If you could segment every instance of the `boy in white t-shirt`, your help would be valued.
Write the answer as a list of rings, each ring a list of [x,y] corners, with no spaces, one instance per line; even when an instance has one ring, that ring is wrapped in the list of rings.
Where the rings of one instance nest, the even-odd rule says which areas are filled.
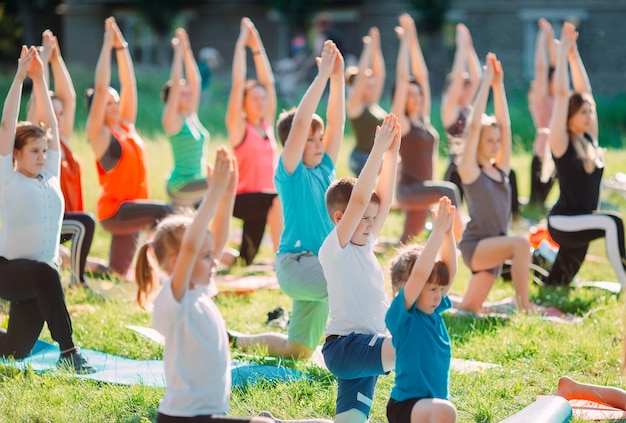
[[[327,367],[338,379],[338,390],[335,422],[364,422],[369,417],[377,377],[390,371],[394,367],[395,355],[390,336],[385,334],[385,316],[389,303],[385,291],[383,271],[373,252],[373,246],[389,212],[394,187],[401,133],[397,117],[391,113],[377,129],[373,147],[359,178],[342,178],[331,185],[326,194],[326,207],[335,227],[325,240],[319,251],[319,259],[327,281],[330,319],[326,330],[327,338],[322,350]],[[381,177],[376,185],[379,169]]]

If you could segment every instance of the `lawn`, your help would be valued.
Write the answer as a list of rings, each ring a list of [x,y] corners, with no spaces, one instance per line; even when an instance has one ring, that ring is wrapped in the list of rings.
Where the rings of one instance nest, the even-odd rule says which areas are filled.
[[[531,299],[546,305],[555,305],[568,312],[585,318],[578,324],[558,324],[544,321],[535,316],[516,315],[506,320],[445,316],[453,343],[453,357],[499,364],[497,369],[465,374],[453,371],[451,378],[451,398],[459,411],[459,422],[498,422],[527,406],[538,396],[554,392],[559,376],[568,375],[583,382],[624,387],[620,369],[623,332],[621,299],[605,291],[590,289],[547,289],[532,285]],[[0,367],[0,421],[58,422],[65,421],[126,422],[149,422],[155,420],[158,401],[164,390],[139,385],[125,386],[94,382],[70,377],[58,377],[18,371],[10,367]],[[86,290],[70,288],[65,292],[71,308],[76,342],[84,347],[136,359],[162,358],[162,348],[124,328],[129,324],[150,326],[150,317],[129,298],[104,299]],[[253,415],[267,409],[280,418],[333,417],[336,383],[332,375],[307,362],[293,364],[312,377],[307,381],[284,383],[267,383],[234,390],[231,399],[232,415]],[[139,129],[148,140],[151,197],[165,200],[165,179],[171,166],[171,157],[166,138],[159,134],[160,106],[157,99],[163,71],[140,77],[140,110]],[[265,324],[268,311],[280,306],[290,311],[290,300],[278,290],[260,290],[248,296],[220,295],[215,299],[230,329],[254,333],[279,329]],[[92,154],[86,142],[83,127],[84,109],[79,108],[78,127],[72,139],[73,147],[83,159],[86,206],[92,212],[99,191]],[[210,152],[214,152],[217,145],[225,144],[223,118],[226,83],[217,81],[214,87],[212,105],[200,114],[211,133]],[[578,274],[581,280],[615,280],[602,242],[593,242],[589,257]],[[393,381],[393,375],[379,378],[371,418],[372,422],[385,422],[385,406]],[[528,196],[530,155],[519,146],[512,164],[518,175],[521,196]],[[612,149],[607,156],[607,177],[623,169],[626,152]],[[92,256],[107,259],[109,236],[98,226]],[[392,240],[401,233],[402,216],[396,212],[390,215],[382,234]],[[462,295],[467,285],[469,272],[461,262],[452,292]],[[510,282],[498,281],[488,300],[498,300],[513,294]],[[338,164],[338,176],[347,175],[347,159],[353,140],[348,134]],[[604,199],[622,212],[626,212],[626,200],[615,195],[605,195]],[[89,82],[86,72],[78,70],[77,91],[82,92]],[[270,246],[264,244],[259,261],[271,261]],[[384,267],[393,254],[393,248],[379,256]],[[518,134],[528,134],[527,122],[519,125]],[[438,176],[444,172],[445,162],[443,158],[439,162]],[[518,104],[514,115],[523,116],[523,105]],[[535,219],[541,216],[525,211],[526,217]],[[128,282],[113,280],[114,284],[124,287]],[[244,273],[246,269],[232,268],[232,273]],[[49,333],[45,329],[41,337],[50,341]],[[514,230],[524,232],[525,228],[519,224]],[[521,139],[520,144],[527,145],[529,140]]]

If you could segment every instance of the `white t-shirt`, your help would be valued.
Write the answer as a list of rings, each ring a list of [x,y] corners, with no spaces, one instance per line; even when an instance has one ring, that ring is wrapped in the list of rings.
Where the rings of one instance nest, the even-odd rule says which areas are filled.
[[[153,327],[165,337],[164,356],[166,383],[166,390],[159,406],[159,412],[170,416],[183,417],[190,417],[198,415],[225,414],[229,409],[229,399],[231,388],[230,347],[225,323],[217,307],[211,298],[207,286],[199,286],[186,292],[180,303],[173,296],[170,279],[165,284],[155,299],[152,320]]]
[[[42,174],[37,178],[28,177],[13,169],[13,153],[4,156],[0,155],[0,219],[2,226],[0,233],[0,255],[10,260],[20,258],[48,262],[56,266],[60,263],[59,256],[59,242],[62,219],[64,211],[64,203],[59,181],[60,167],[60,153],[48,149],[48,157]]]
[[[359,246],[348,243],[345,248],[341,248],[335,227],[326,238],[319,251],[319,259],[322,266],[327,283],[329,306],[329,321],[326,331],[327,335],[347,335],[353,332],[373,334],[385,334],[385,317],[389,304],[385,291],[383,271],[372,250],[375,240],[371,235],[366,245]]]

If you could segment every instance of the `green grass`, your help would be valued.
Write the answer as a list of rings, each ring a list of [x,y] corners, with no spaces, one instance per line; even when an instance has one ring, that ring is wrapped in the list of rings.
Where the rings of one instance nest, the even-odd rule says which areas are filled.
[[[582,324],[557,324],[545,322],[533,316],[516,316],[506,321],[446,316],[455,357],[497,363],[500,368],[479,373],[461,374],[453,371],[451,378],[451,398],[459,411],[459,422],[499,422],[528,405],[538,396],[552,393],[560,376],[569,375],[584,382],[625,387],[620,375],[623,306],[621,299],[599,290],[547,289],[531,286],[531,297],[542,304],[556,305],[578,316],[587,316]],[[121,386],[73,378],[44,376],[0,366],[0,421],[56,422],[73,421],[118,422],[148,422],[154,420],[162,389],[139,386]],[[75,338],[81,346],[136,359],[162,358],[162,349],[124,328],[128,324],[150,326],[150,316],[129,300],[104,300],[96,295],[79,289],[67,289],[67,303],[71,306]],[[312,376],[309,381],[276,384],[270,383],[234,390],[231,399],[232,415],[253,415],[262,410],[270,410],[279,418],[333,417],[336,383],[329,373],[304,362],[294,365]],[[140,77],[140,110],[139,129],[148,141],[151,197],[166,200],[164,183],[171,166],[171,158],[166,138],[160,134],[158,92],[166,72],[150,72]],[[265,326],[266,313],[280,305],[291,311],[290,299],[279,291],[261,290],[249,296],[217,296],[217,303],[229,327],[242,332],[259,332],[278,329]],[[83,159],[86,207],[92,212],[99,192],[92,153],[85,140],[84,127],[84,110],[80,107],[76,131],[72,139],[73,147]],[[211,153],[220,144],[227,144],[222,126],[227,84],[216,80],[212,106],[203,110],[201,116],[212,134]],[[616,280],[607,260],[602,242],[593,242],[590,252],[599,260],[585,262],[579,274],[582,280]],[[371,418],[371,422],[385,422],[385,406],[393,381],[392,375],[379,378]],[[518,174],[521,196],[528,196],[530,155],[520,146],[512,163]],[[106,260],[110,237],[99,226],[91,254]],[[626,152],[611,149],[605,175],[610,176],[623,168]],[[394,211],[390,216],[383,231],[384,236],[397,238],[401,232],[402,215]],[[488,300],[500,299],[513,294],[511,283],[498,280]],[[460,263],[460,270],[452,289],[453,293],[464,294],[470,272]],[[353,139],[348,135],[338,165],[338,176],[348,175],[347,160]],[[90,73],[76,69],[77,91],[82,92],[89,83]],[[514,107],[521,121],[517,134],[527,134],[523,117],[524,105],[520,103]],[[626,200],[615,195],[604,198],[626,212]],[[271,260],[270,247],[264,244],[260,254],[262,260]],[[393,254],[391,250],[379,257],[384,267]],[[442,174],[446,162],[442,157],[437,174]],[[46,328],[42,334],[43,339],[51,340]],[[521,145],[530,143],[519,135]]]

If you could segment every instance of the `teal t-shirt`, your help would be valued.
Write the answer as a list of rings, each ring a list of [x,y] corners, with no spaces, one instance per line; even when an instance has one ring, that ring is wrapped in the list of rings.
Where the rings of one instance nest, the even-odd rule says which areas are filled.
[[[333,228],[332,222],[328,214],[325,203],[325,195],[326,191],[335,178],[335,167],[330,157],[325,153],[321,162],[316,168],[307,168],[301,161],[290,175],[286,170],[280,156],[274,178],[275,185],[282,204],[284,225],[277,254],[290,253],[296,253],[308,251],[316,255],[323,242]]]
[[[432,314],[423,313],[414,306],[407,310],[404,304],[404,289],[402,289],[392,302],[387,312],[385,321],[388,329],[392,336],[392,343],[396,351],[395,376],[395,382],[391,392],[391,398],[399,402],[415,398],[436,398],[449,400],[449,382],[451,355],[451,345],[449,335],[445,323],[440,314],[451,307],[451,301],[446,295]]]
[[[168,179],[168,189],[174,191],[178,190],[188,183],[200,180],[206,180],[206,172],[204,171],[203,160],[206,140],[208,136],[206,129],[198,124],[191,124],[185,119],[180,131],[176,134],[169,137],[171,147],[173,155],[174,167]]]

